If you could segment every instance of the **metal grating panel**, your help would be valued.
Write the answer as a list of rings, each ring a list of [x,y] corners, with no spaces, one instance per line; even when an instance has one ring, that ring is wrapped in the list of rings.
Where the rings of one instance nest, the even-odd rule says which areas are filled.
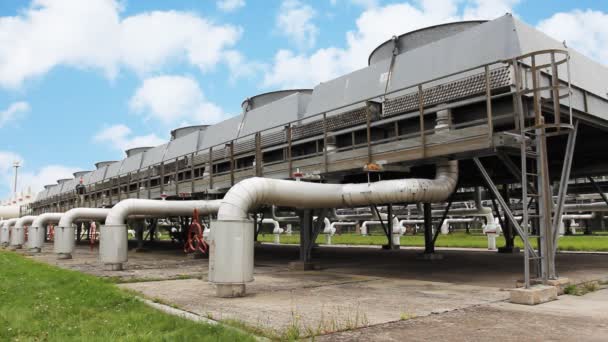
[[[457,99],[485,93],[485,73],[482,72],[473,76],[452,82],[436,86],[423,90],[424,102],[424,107],[448,102]],[[383,116],[385,117],[403,113],[419,109],[419,104],[418,91],[401,96],[385,100],[383,107]],[[509,85],[511,81],[508,67],[502,67],[490,71],[490,87],[494,89]]]
[[[331,131],[340,129],[366,122],[366,107],[363,107],[344,113],[332,116],[326,118],[327,130]],[[323,133],[323,120],[319,118],[319,120],[303,125],[293,127],[292,135],[292,139],[295,140]]]

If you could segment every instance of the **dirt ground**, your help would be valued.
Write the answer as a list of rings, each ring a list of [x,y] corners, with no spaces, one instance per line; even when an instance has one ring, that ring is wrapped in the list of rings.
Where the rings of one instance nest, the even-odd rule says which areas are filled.
[[[33,258],[63,267],[118,280],[122,287],[137,291],[148,297],[214,320],[236,320],[278,335],[297,328],[300,336],[319,335],[316,339],[338,341],[365,340],[387,341],[443,339],[476,341],[498,338],[502,340],[608,340],[608,290],[603,290],[580,297],[562,295],[558,301],[533,307],[522,306],[506,303],[508,292],[522,276],[523,256],[475,250],[440,250],[445,258],[439,261],[423,261],[416,258],[420,250],[406,249],[391,251],[361,247],[319,247],[313,257],[320,262],[322,269],[318,271],[289,271],[286,264],[298,258],[297,246],[256,245],[255,281],[247,285],[247,297],[228,299],[215,298],[215,288],[206,281],[207,259],[194,259],[167,243],[154,245],[145,253],[130,252],[124,271],[105,271],[98,261],[97,250],[90,250],[88,246],[78,246],[72,260],[56,260],[50,245]],[[608,254],[560,254],[557,259],[559,274],[576,282],[608,279]]]

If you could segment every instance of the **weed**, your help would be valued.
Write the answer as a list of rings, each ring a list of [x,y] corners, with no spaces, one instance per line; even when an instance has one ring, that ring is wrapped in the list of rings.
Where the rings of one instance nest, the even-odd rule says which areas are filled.
[[[402,321],[409,320],[415,318],[417,317],[415,316],[417,315],[413,314],[402,312],[400,315],[400,320]]]
[[[598,290],[599,289],[599,285],[598,282],[592,281],[593,282],[588,282],[584,284],[583,285],[584,288],[586,293],[590,292],[594,292]]]
[[[570,295],[580,295],[580,291],[576,285],[572,284],[568,285],[564,288],[564,293]]]

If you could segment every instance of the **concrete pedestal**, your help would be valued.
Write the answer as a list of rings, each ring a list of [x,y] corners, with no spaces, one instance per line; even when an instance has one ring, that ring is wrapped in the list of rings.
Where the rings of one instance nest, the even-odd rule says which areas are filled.
[[[553,286],[557,288],[558,295],[563,295],[565,287],[567,287],[571,283],[569,279],[570,278],[561,277],[557,279],[551,279],[547,280],[547,284],[545,285],[552,286]],[[543,285],[542,280],[543,279],[532,279],[531,278],[530,283],[532,286],[537,285]],[[516,283],[516,287],[519,288],[523,288],[525,285],[523,280],[518,280]]]
[[[319,263],[315,262],[311,262],[293,261],[295,262],[290,262],[288,265],[289,270],[296,271],[319,270],[321,269],[321,268]]]
[[[527,289],[525,288],[519,288],[510,290],[510,303],[529,305],[535,305],[552,301],[557,299],[558,292],[557,287],[553,286],[545,285],[536,285]]]
[[[416,257],[417,260],[421,260],[432,261],[443,260],[444,257],[443,254],[433,253],[420,253],[422,254],[418,254]]]
[[[57,255],[57,259],[63,260],[68,259],[72,259],[72,255],[69,253],[58,253]]]
[[[220,298],[227,298],[244,297],[246,293],[246,288],[245,284],[216,284],[216,296]]]
[[[39,253],[41,252],[41,248],[35,247],[37,248],[30,248],[29,251],[31,253]]]

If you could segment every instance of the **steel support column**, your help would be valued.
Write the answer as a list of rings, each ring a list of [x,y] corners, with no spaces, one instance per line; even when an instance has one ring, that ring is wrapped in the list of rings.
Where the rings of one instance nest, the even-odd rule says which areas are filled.
[[[424,231],[425,247],[424,254],[431,254],[435,252],[434,247],[433,235],[432,226],[432,211],[430,203],[423,203],[424,221]]]
[[[306,263],[311,261],[311,257],[310,250],[308,247],[311,243],[313,222],[313,211],[309,209],[302,210],[300,217],[300,262]]]

